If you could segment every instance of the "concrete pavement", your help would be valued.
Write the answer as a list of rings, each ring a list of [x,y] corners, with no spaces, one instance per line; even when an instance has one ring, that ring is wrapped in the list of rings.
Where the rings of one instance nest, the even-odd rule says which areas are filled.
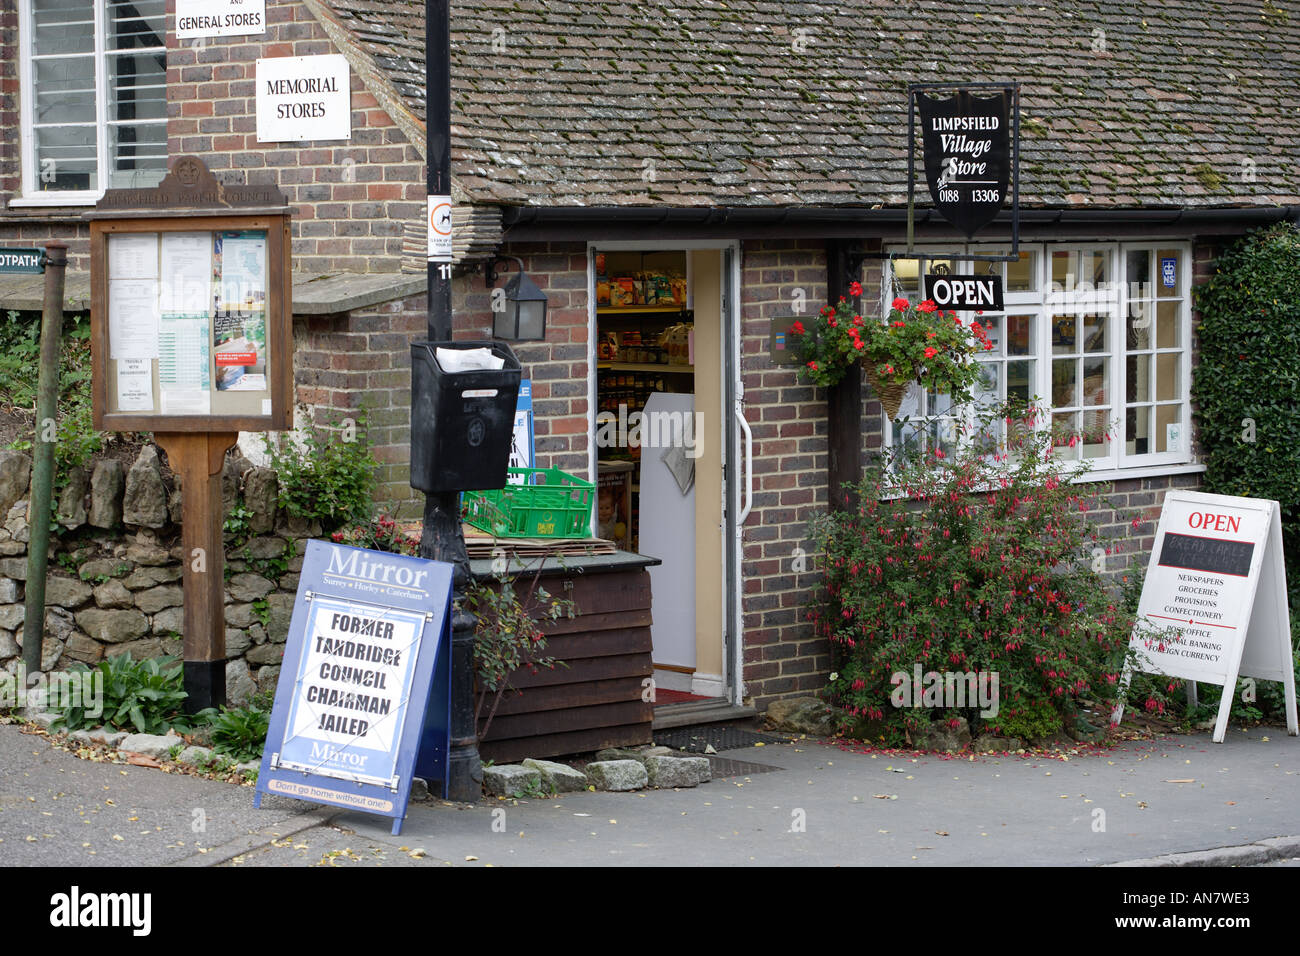
[[[1211,743],[1208,734],[1135,742],[1063,759],[1039,756],[962,757],[856,752],[854,746],[811,740],[728,751],[718,756],[770,766],[770,771],[719,779],[693,790],[571,794],[544,800],[482,800],[472,807],[434,801],[412,804],[401,836],[391,837],[386,819],[269,797],[260,811],[252,808],[253,789],[149,768],[88,762],[52,747],[48,737],[0,725],[0,865],[109,866],[163,864],[189,866],[700,865],[1104,865],[1249,844],[1300,833],[1300,741],[1279,728],[1232,730],[1223,746]],[[1298,838],[1228,854],[1220,862],[1254,863],[1300,857]]]

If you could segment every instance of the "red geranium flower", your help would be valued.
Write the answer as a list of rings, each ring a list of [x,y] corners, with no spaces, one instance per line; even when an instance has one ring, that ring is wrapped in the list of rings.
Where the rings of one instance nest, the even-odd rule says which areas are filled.
[[[909,307],[909,303],[907,299],[902,297],[898,297],[893,300],[891,306],[892,308],[900,311],[906,311]]]
[[[853,281],[850,285],[849,290],[850,294],[855,297],[861,296],[863,292],[861,284],[857,281]]]
[[[818,370],[818,364],[814,361],[810,361],[807,363],[807,367],[815,371]]]
[[[925,350],[924,354],[927,359],[932,357],[937,354],[939,350],[929,345]]]
[[[800,335],[805,334],[805,329],[800,320],[796,320],[790,327],[790,334]]]
[[[932,313],[936,311],[937,307],[933,300],[929,300],[927,299],[918,305],[918,310],[927,313]]]

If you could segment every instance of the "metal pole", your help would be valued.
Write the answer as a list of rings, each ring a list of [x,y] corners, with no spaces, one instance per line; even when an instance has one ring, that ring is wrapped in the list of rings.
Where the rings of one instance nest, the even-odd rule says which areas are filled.
[[[471,803],[481,797],[482,767],[478,751],[473,702],[474,670],[473,655],[475,616],[461,609],[452,618],[450,752],[448,764],[447,798]],[[426,0],[426,139],[427,191],[429,196],[451,196],[450,119],[450,25],[449,0]],[[456,605],[463,606],[464,588],[470,574],[459,511],[457,492],[426,494],[420,556],[454,564],[453,586]],[[428,340],[448,342],[452,337],[451,263],[428,262]]]
[[[44,607],[54,470],[54,446],[57,439],[56,415],[59,386],[59,364],[67,245],[57,242],[46,243],[45,277],[35,430],[33,475],[27,515],[30,529],[23,637],[23,662],[28,675],[40,672],[44,627]]]

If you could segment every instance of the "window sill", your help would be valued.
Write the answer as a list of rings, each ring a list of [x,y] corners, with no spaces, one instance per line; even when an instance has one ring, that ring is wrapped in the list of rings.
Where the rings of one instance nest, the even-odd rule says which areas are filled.
[[[9,208],[58,208],[87,207],[95,205],[99,199],[95,197],[73,197],[59,196],[57,197],[19,197],[11,199],[7,204]]]
[[[1127,469],[1109,469],[1102,471],[1090,472],[1073,480],[1073,484],[1085,484],[1186,474],[1204,473],[1206,466],[1201,463],[1186,463],[1184,464],[1166,464],[1150,465]],[[901,493],[881,496],[882,500],[895,500],[908,497]]]

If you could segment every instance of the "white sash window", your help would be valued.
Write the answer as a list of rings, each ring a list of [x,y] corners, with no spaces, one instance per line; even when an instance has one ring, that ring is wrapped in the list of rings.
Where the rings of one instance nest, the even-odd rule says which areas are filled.
[[[22,205],[94,203],[106,188],[154,186],[167,170],[165,0],[19,0],[22,137]]]

